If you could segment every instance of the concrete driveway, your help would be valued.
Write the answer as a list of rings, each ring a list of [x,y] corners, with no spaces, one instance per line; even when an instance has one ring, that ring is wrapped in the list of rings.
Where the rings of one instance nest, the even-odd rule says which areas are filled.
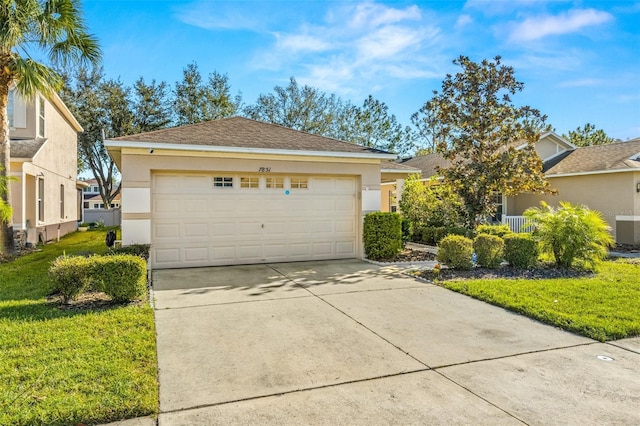
[[[153,271],[160,388],[160,425],[220,424],[452,424],[640,424],[640,338],[604,344],[559,330],[462,295],[402,275],[398,269],[380,267],[354,260]]]

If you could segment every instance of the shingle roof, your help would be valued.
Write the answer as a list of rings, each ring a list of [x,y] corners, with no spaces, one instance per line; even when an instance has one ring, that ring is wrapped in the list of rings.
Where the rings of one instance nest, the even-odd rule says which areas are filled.
[[[391,161],[383,161],[380,166],[381,170],[393,170],[411,172],[416,172],[420,171],[420,169],[401,163],[399,163]]]
[[[192,145],[263,149],[354,153],[387,154],[387,152],[354,144],[291,129],[278,125],[261,122],[241,117],[232,117],[223,119],[170,128],[111,139],[113,141],[122,141],[138,143],[154,143],[184,145]]]
[[[25,139],[15,138],[10,139],[10,156],[13,158],[33,158],[47,140],[46,138]]]
[[[437,174],[437,167],[447,167],[450,165],[450,161],[446,159],[439,153],[432,153],[419,156],[403,161],[401,164],[419,169],[422,171],[422,178],[428,178]]]
[[[640,170],[640,138],[629,141],[596,146],[582,147],[578,148],[570,152],[567,156],[547,170],[545,174],[550,175],[606,171]]]

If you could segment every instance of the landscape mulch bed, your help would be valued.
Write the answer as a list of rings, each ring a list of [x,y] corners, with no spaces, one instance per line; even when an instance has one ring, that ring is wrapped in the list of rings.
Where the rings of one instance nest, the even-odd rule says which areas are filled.
[[[91,310],[102,310],[125,306],[132,305],[142,305],[144,301],[122,302],[117,302],[113,300],[106,294],[102,292],[90,291],[80,295],[75,299],[65,303],[59,294],[52,294],[47,297],[47,302],[56,304],[60,310],[80,311]]]
[[[436,256],[435,254],[424,251],[405,248],[402,252],[392,259],[381,261],[384,263],[414,262],[421,261],[436,261]]]
[[[422,270],[417,272],[416,275],[424,279],[431,281],[437,280],[442,281],[461,280],[484,279],[543,279],[566,278],[586,277],[595,275],[592,271],[588,271],[575,269],[566,269],[551,267],[545,267],[526,269],[518,269],[507,266],[500,267],[502,268],[494,269],[475,267],[470,270],[463,270],[442,268],[439,273],[429,270]]]

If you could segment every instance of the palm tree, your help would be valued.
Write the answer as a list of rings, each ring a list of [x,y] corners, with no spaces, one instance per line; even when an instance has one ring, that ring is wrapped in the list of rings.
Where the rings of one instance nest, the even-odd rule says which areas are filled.
[[[63,66],[80,63],[99,63],[101,52],[96,38],[88,33],[80,9],[79,0],[0,0],[0,180],[6,181],[10,165],[10,141],[7,109],[9,89],[13,86],[25,98],[32,98],[38,91],[46,97],[56,92],[62,86],[62,78],[50,67],[32,58],[32,53],[47,56],[51,64]],[[2,217],[0,227],[0,252],[14,252],[13,229],[10,217],[7,221]],[[11,198],[9,190],[1,192],[2,204],[10,207]]]

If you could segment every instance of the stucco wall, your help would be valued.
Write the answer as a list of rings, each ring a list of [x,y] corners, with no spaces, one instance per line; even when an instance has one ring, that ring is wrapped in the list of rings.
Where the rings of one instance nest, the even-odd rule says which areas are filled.
[[[151,175],[153,171],[173,171],[242,172],[263,175],[274,175],[281,174],[355,176],[359,183],[360,215],[379,210],[381,197],[380,188],[380,165],[374,160],[347,159],[319,157],[284,156],[270,155],[261,157],[257,154],[198,153],[178,153],[171,151],[155,150],[152,155],[146,150],[123,149],[121,160],[122,182],[122,240],[124,245],[135,243],[150,243],[151,195]],[[268,173],[259,171],[269,169]]]
[[[635,187],[634,173],[606,173],[604,174],[549,178],[551,187],[557,189],[558,195],[539,196],[524,194],[513,198],[508,205],[508,215],[521,215],[528,207],[537,207],[542,199],[551,205],[557,206],[560,201],[567,201],[576,204],[582,204],[592,209],[600,211],[612,230],[613,235],[616,236],[616,216],[632,216],[637,214],[638,198]]]
[[[13,221],[14,229],[23,229],[27,224],[31,227],[40,227],[55,228],[57,237],[57,226],[61,225],[62,235],[74,229],[78,218],[78,207],[76,186],[77,166],[77,132],[50,101],[45,100],[45,137],[47,141],[30,161],[20,162],[15,161],[11,163],[11,174],[18,180],[12,183],[12,203],[14,210]],[[11,131],[11,137],[37,137],[37,101],[27,102],[27,129]],[[39,177],[44,179],[44,221],[37,221],[37,181]],[[61,185],[64,189],[64,210],[61,215]],[[23,180],[25,187],[23,195]]]

